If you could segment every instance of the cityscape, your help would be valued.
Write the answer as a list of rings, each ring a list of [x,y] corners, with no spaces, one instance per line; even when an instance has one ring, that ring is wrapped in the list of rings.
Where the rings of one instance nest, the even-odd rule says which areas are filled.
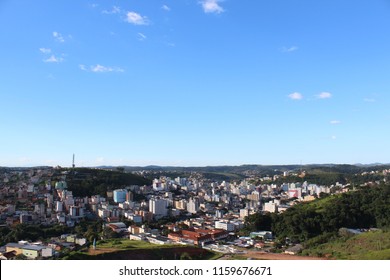
[[[390,2],[385,0],[328,0],[324,1],[294,0],[250,1],[228,0],[158,0],[154,1],[116,0],[21,0],[0,2],[0,259],[8,266],[6,278],[15,277],[14,271],[28,273],[34,269],[18,270],[19,260],[35,269],[42,263],[67,264],[76,260],[125,260],[142,261],[191,260],[191,264],[211,260],[230,260],[236,264],[253,260],[320,260],[383,260],[390,260],[390,151],[388,147],[390,115]],[[335,276],[329,268],[329,277],[359,275],[384,269],[375,262],[367,262],[358,269],[349,269]],[[290,267],[301,280],[301,270],[307,278],[322,271],[302,262],[301,267]],[[104,271],[134,271],[130,264],[115,268],[116,263]],[[225,267],[204,268],[224,277]],[[91,276],[90,271],[104,275],[102,271],[84,268],[77,271]],[[273,267],[275,275],[287,272],[290,278],[290,269]],[[57,277],[70,277],[54,269]]]
[[[113,259],[117,258],[140,259],[156,258],[179,259],[346,259],[388,259],[388,231],[389,221],[388,209],[390,165],[358,166],[344,165],[272,166],[249,165],[194,168],[166,167],[112,167],[76,168],[73,160],[73,167],[0,168],[1,259]],[[327,224],[318,230],[315,225],[306,226],[301,219],[308,219],[307,215],[316,215],[321,219],[320,213],[330,208],[336,208],[337,200],[343,200],[343,213],[335,213],[337,217],[331,217],[331,225]],[[141,247],[150,244],[152,253],[163,249],[164,255],[141,253],[125,249],[132,244]],[[374,197],[375,211],[386,211],[379,216],[371,210],[371,201],[359,202],[353,195],[366,196],[362,201],[370,199],[371,192],[381,192],[379,197]],[[359,243],[360,253],[332,247],[351,241],[350,248]],[[300,213],[298,209],[306,205],[315,209],[311,214],[309,208]],[[368,248],[361,248],[362,240],[366,240]],[[289,221],[291,215],[295,210],[298,214]],[[330,249],[320,247],[328,243]],[[346,214],[346,219],[336,220]],[[289,226],[296,228],[289,232]],[[354,202],[359,204],[355,210]]]

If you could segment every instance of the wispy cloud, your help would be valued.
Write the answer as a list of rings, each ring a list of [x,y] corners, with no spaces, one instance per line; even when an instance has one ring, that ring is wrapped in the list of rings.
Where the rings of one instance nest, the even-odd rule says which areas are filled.
[[[316,98],[323,99],[328,99],[332,97],[332,94],[328,92],[322,92],[316,96],[318,97]]]
[[[172,9],[166,5],[163,5],[161,8],[166,11],[170,11]]]
[[[138,33],[138,39],[141,41],[143,41],[148,37],[142,33]]]
[[[293,52],[298,50],[298,47],[296,46],[292,46],[290,47],[282,47],[281,50],[282,52],[287,53]]]
[[[303,99],[303,95],[301,93],[295,92],[290,94],[289,93],[288,97],[293,100],[299,100]]]
[[[59,63],[64,61],[64,58],[62,57],[57,56],[53,55],[52,55],[48,58],[43,60],[44,62],[49,63]]]
[[[214,13],[219,14],[224,12],[225,10],[219,4],[219,2],[222,2],[222,0],[204,0],[200,1],[200,5],[201,4],[203,9],[205,13]]]
[[[341,121],[337,120],[333,120],[329,122],[331,123],[329,124],[336,125],[341,123]]]
[[[39,51],[44,54],[48,54],[51,53],[51,49],[49,48],[39,48]]]
[[[32,161],[31,158],[27,157],[21,157],[17,160],[21,163],[25,163],[23,164],[30,163]]]
[[[104,157],[98,157],[100,158],[96,158],[95,163],[98,164],[103,164],[105,161]]]
[[[92,65],[88,67],[80,63],[79,68],[84,71],[98,73],[117,72],[124,72],[124,69],[123,69],[119,67],[104,66],[99,64],[93,65]]]
[[[134,12],[131,11],[126,14],[126,21],[132,24],[137,25],[147,25],[149,24],[149,20],[148,19],[146,16],[143,16],[135,12]]]
[[[174,47],[177,45],[175,43],[169,42],[165,44],[170,47]]]
[[[85,65],[81,64],[80,63],[79,68],[84,71],[88,71],[87,67]]]
[[[331,138],[332,140],[336,140],[338,138],[334,135],[332,135]]]
[[[372,98],[365,98],[363,99],[365,103],[366,102],[371,103],[376,102],[376,99]]]
[[[52,34],[56,41],[61,42],[59,43],[64,43],[65,41],[64,37],[59,32],[55,31],[52,33]]]
[[[102,13],[105,14],[117,14],[121,12],[121,8],[117,6],[113,6],[111,10],[103,10]]]

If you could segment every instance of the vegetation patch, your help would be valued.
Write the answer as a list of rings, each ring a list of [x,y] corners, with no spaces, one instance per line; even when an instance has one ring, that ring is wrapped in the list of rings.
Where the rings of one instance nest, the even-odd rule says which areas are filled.
[[[377,230],[377,231],[363,233],[349,237],[343,237],[333,238],[328,242],[321,244],[315,244],[310,240],[306,243],[307,249],[303,250],[302,255],[313,256],[326,256],[331,258],[340,259],[369,260],[390,260],[390,231]]]
[[[220,257],[220,255],[204,249],[195,247],[171,245],[156,245],[141,241],[135,241],[125,240],[119,245],[115,240],[111,240],[103,243],[98,243],[97,250],[91,249],[87,252],[72,252],[62,259],[69,260],[144,260],[186,260],[184,259],[193,260],[200,260],[215,259]]]

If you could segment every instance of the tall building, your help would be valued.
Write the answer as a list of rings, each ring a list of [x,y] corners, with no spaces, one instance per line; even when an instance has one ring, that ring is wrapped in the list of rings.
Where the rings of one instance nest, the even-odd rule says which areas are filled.
[[[277,203],[271,202],[272,201],[265,203],[264,206],[264,211],[272,213],[274,213],[278,211],[278,208]]]
[[[250,210],[249,208],[243,208],[245,209],[240,209],[240,218],[243,219],[248,216],[249,216]]]
[[[118,189],[113,191],[113,198],[115,203],[122,203],[126,201],[127,191],[128,190],[122,189]]]
[[[199,209],[199,200],[196,198],[190,198],[187,204],[187,211],[192,214],[196,214]]]
[[[60,181],[55,184],[55,189],[58,190],[62,190],[67,189],[67,183],[64,181]]]
[[[84,217],[84,209],[82,207],[76,206],[71,206],[69,211],[72,218],[79,218]]]
[[[164,199],[162,199],[158,197],[154,197],[149,200],[149,210],[157,219],[161,217],[167,216],[168,212],[167,205],[168,207],[168,201]]]

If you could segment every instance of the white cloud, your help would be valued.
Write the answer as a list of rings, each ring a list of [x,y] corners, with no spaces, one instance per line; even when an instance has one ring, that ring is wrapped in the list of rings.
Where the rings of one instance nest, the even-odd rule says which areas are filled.
[[[170,11],[172,9],[166,5],[163,5],[161,8],[166,11]]]
[[[364,102],[368,102],[371,103],[376,102],[376,99],[370,98],[364,98]]]
[[[59,63],[64,61],[65,60],[61,57],[55,56],[56,55],[52,55],[48,58],[43,60],[44,62],[49,63]]]
[[[31,158],[27,157],[22,157],[18,159],[19,162],[24,164],[29,163],[32,161]]]
[[[202,6],[205,13],[214,13],[218,14],[224,12],[224,10],[219,4],[219,2],[223,2],[220,0],[203,0],[199,2]]]
[[[125,71],[121,68],[117,67],[112,67],[100,65],[101,64],[92,65],[89,67],[86,66],[82,64],[80,64],[79,67],[81,70],[89,72],[101,73],[114,72],[123,72]]]
[[[114,7],[110,10],[103,10],[102,13],[105,14],[117,14],[121,12],[121,11],[120,7],[116,6],[112,6]]]
[[[338,120],[332,120],[331,122],[330,120],[330,124],[334,125],[339,124],[342,122]]]
[[[289,93],[288,97],[293,100],[299,100],[303,99],[303,95],[301,93],[295,92],[290,94]]]
[[[281,51],[286,53],[293,52],[298,50],[298,47],[296,46],[292,46],[290,47],[285,47],[281,48]]]
[[[92,66],[91,67],[91,71],[94,72],[124,72],[124,70],[118,67],[108,67],[97,64],[98,65]]]
[[[147,38],[146,35],[145,35],[142,33],[138,33],[138,39],[141,41],[145,40]]]
[[[331,137],[332,140],[336,140],[338,138],[334,135],[332,136]]]
[[[102,157],[98,157],[100,158],[96,158],[95,163],[98,164],[103,164],[105,161],[106,160]]]
[[[80,63],[79,68],[84,71],[88,71],[88,70],[85,65],[81,64]]]
[[[64,37],[58,32],[54,31],[52,34],[53,36],[56,40],[57,41],[61,43],[64,43],[65,41]]]
[[[149,22],[148,18],[139,14],[135,12],[128,12],[126,15],[126,21],[132,24],[137,25],[148,25],[149,23]]]
[[[323,99],[327,99],[332,97],[332,94],[328,92],[322,92],[316,96],[318,97],[316,98]]]
[[[51,49],[49,48],[40,48],[40,50],[39,48],[40,52],[45,53],[43,54],[47,54],[51,53]]]

